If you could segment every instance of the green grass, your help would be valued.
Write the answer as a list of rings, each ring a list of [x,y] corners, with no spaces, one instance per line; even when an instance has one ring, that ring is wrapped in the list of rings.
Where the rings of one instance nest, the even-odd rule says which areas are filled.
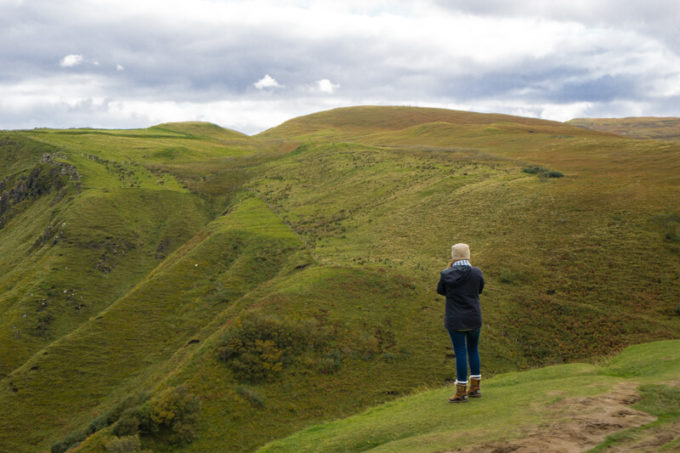
[[[499,375],[483,382],[483,399],[456,405],[448,404],[447,399],[452,391],[446,388],[422,391],[410,396],[368,410],[355,416],[307,428],[285,439],[273,442],[258,450],[262,452],[332,452],[351,451],[428,452],[448,450],[500,440],[511,440],[529,427],[548,424],[558,416],[549,405],[558,400],[571,397],[585,397],[607,393],[629,376],[635,376],[635,383],[643,383],[641,390],[643,398],[634,408],[659,416],[661,423],[678,420],[678,389],[651,383],[661,382],[680,373],[680,341],[669,341],[641,345],[629,348],[610,362],[600,365],[574,364],[554,366],[532,371]],[[628,376],[622,379],[614,374]]]
[[[69,334],[54,342],[12,374],[11,381],[18,391],[0,394],[4,407],[13,408],[14,418],[4,421],[3,427],[20,439],[5,436],[5,443],[22,452],[21,439],[31,445],[34,441],[17,427],[22,420],[45,419],[43,428],[71,430],[75,427],[63,419],[48,417],[55,412],[80,414],[75,423],[84,423],[91,412],[91,397],[100,398],[117,389],[127,389],[132,393],[139,383],[138,379],[147,380],[149,385],[160,375],[167,373],[164,362],[180,349],[234,298],[244,291],[276,272],[285,255],[299,248],[296,237],[284,228],[279,233],[273,228],[259,234],[260,222],[266,219],[267,210],[253,218],[254,211],[262,202],[253,203],[247,199],[244,203],[244,215],[234,223],[216,222],[208,225],[208,229],[178,249],[126,294]],[[54,386],[68,386],[57,399],[52,396]]]
[[[640,447],[636,442],[652,441],[660,451],[672,451],[677,447],[680,437],[677,427],[680,421],[680,391],[675,380],[678,376],[677,369],[680,364],[680,360],[677,356],[677,345],[673,342],[658,343],[650,358],[640,356],[650,354],[650,345],[641,345],[628,348],[624,353],[613,359],[605,373],[609,375],[619,376],[629,379],[634,379],[644,383],[640,386],[641,400],[632,407],[658,417],[656,421],[643,426],[624,430],[610,436],[599,446],[591,450],[593,453],[603,451],[613,447],[633,450]]]
[[[141,444],[156,451],[249,451],[311,425],[353,414],[424,388],[438,389],[454,377],[447,336],[442,327],[442,299],[433,293],[439,271],[448,263],[450,243],[469,242],[475,263],[486,272],[482,352],[485,376],[609,355],[631,344],[678,337],[680,318],[675,312],[680,295],[680,249],[674,237],[680,181],[680,144],[628,139],[555,122],[433,109],[359,107],[334,110],[296,119],[253,138],[206,123],[170,123],[143,130],[35,130],[3,133],[0,139],[0,181],[15,189],[37,166],[72,165],[81,180],[12,205],[0,235],[0,402],[13,417],[0,417],[0,443],[17,452],[43,450],[83,428],[140,390],[155,395],[169,387],[186,384],[202,401],[195,442],[177,446],[145,436]],[[217,356],[224,334],[247,312],[309,322],[334,334],[325,351],[303,352],[275,378],[255,383],[241,381]],[[593,376],[600,390],[631,371],[625,363],[619,372],[613,363],[604,374],[592,365],[568,365],[566,377]],[[110,426],[89,437],[80,451],[103,451],[112,438]],[[537,166],[563,173],[563,178],[538,178],[521,170]],[[371,441],[391,446],[403,434],[384,432]],[[487,388],[504,396],[500,384],[516,378],[506,375]],[[426,433],[427,441],[439,446],[446,434]],[[39,163],[46,152],[58,163]],[[531,372],[550,377],[555,368]]]

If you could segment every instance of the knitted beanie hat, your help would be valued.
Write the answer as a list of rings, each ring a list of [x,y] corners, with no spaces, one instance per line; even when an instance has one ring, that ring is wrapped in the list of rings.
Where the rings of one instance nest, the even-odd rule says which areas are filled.
[[[468,245],[463,243],[459,243],[452,246],[452,261],[463,260],[470,260],[470,250]]]

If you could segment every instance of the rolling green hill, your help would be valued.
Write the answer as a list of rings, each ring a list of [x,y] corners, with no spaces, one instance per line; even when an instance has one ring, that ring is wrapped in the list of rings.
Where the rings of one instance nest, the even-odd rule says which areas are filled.
[[[234,451],[249,451],[311,425],[347,416],[422,388],[442,387],[454,377],[452,351],[442,325],[443,301],[434,292],[439,270],[446,266],[452,242],[471,243],[473,263],[486,273],[482,351],[484,376],[600,357],[633,344],[680,337],[680,143],[626,138],[555,122],[508,116],[400,107],[358,107],[328,111],[295,119],[253,137],[205,123],[169,123],[142,130],[45,129],[0,132],[0,408],[0,444],[9,451]]]

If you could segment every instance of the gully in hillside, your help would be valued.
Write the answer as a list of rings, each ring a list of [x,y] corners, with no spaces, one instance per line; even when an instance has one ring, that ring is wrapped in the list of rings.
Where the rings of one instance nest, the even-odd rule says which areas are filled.
[[[440,278],[437,288],[439,294],[446,296],[445,326],[450,335],[456,357],[456,393],[448,400],[455,403],[467,401],[468,397],[481,397],[480,384],[481,379],[480,360],[478,346],[482,320],[479,296],[482,292],[484,287],[484,278],[482,272],[479,268],[471,266],[469,245],[460,243],[452,246],[452,259],[447,269],[441,271]],[[467,390],[468,378],[468,359],[470,367],[470,388]]]

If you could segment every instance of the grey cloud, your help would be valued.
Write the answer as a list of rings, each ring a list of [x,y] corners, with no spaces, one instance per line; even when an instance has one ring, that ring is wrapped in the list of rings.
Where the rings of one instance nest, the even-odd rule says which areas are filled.
[[[592,77],[585,68],[569,67],[556,65],[533,69],[530,64],[525,65],[519,64],[510,71],[500,71],[473,77],[458,77],[450,79],[440,87],[439,94],[443,96],[457,99],[463,102],[472,102],[478,98],[486,98],[490,96],[510,99],[520,96],[526,101],[541,103],[552,102],[556,103],[591,102],[601,102],[606,103],[616,99],[623,100],[637,99],[644,95],[642,82],[628,75]]]
[[[632,100],[640,98],[640,92],[641,88],[636,80],[630,77],[624,76],[612,76],[609,75],[595,79],[592,79],[574,83],[566,83],[553,92],[549,99],[561,102],[585,101],[597,103],[607,103],[617,100]]]
[[[672,47],[680,45],[680,5],[674,0],[590,0],[586,2],[567,0],[553,0],[549,1],[539,0],[432,0],[434,4],[447,11],[497,17],[533,17],[561,21],[573,21],[593,26],[639,30],[648,35],[654,36]]]
[[[446,10],[464,12],[474,14],[504,17],[510,16],[519,17],[541,17],[549,19],[566,20],[572,20],[592,24],[610,24],[618,26],[634,24],[643,25],[657,24],[680,17],[680,11],[676,2],[665,0],[590,0],[586,2],[567,0],[555,0],[547,2],[543,0],[434,0],[433,3]]]

